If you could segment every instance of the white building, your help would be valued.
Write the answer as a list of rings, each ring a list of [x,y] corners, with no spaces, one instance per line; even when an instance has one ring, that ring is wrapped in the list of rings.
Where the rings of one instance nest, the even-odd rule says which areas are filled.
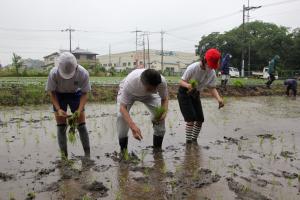
[[[145,66],[147,69],[150,65],[150,68],[166,72],[170,72],[170,74],[181,73],[183,72],[187,65],[197,61],[198,57],[194,53],[190,53],[174,51],[164,51],[163,64],[163,69],[161,63],[161,50],[154,50],[150,49],[148,55],[148,51],[146,49],[145,54],[141,49],[137,53],[134,51],[125,52],[106,55],[97,56],[98,61],[102,67],[103,67],[107,70],[113,67],[116,71],[129,70],[129,71],[135,68],[142,68]],[[145,59],[145,65],[143,64]]]

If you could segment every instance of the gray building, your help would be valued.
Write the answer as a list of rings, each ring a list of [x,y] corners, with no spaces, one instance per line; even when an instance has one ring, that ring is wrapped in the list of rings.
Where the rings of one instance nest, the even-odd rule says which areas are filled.
[[[131,70],[135,68],[145,68],[143,67],[155,69],[161,71],[167,71],[171,73],[181,73],[185,70],[186,66],[196,61],[197,61],[198,57],[194,53],[190,53],[174,51],[164,51],[164,62],[162,67],[161,62],[161,50],[154,50],[150,49],[148,54],[147,49],[144,53],[141,49],[137,53],[133,51],[118,53],[113,53],[115,54],[97,56],[98,61],[102,67],[103,67],[107,70],[113,67],[117,71],[127,70]]]

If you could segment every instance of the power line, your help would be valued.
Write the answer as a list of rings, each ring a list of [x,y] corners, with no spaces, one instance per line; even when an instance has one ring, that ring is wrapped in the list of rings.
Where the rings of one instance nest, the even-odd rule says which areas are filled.
[[[286,0],[288,1],[283,1],[267,4],[261,6],[265,8],[267,7],[270,7],[279,5],[295,2],[300,0]]]
[[[229,17],[236,15],[242,12],[242,11],[238,10],[240,11],[236,11],[228,14],[213,18],[209,19],[199,22],[193,23],[194,24],[185,25],[178,27],[167,30],[167,32],[171,32],[180,30],[184,29],[188,29],[188,28],[196,26],[205,24],[215,21],[223,19]]]

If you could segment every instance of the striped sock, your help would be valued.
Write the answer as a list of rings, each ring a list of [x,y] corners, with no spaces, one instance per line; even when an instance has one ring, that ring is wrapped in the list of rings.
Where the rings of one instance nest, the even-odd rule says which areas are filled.
[[[202,124],[201,122],[195,122],[193,127],[192,140],[195,140],[196,141],[198,137],[201,130]]]
[[[195,125],[188,123],[186,125],[186,140],[187,142],[192,141],[193,131],[193,126]]]

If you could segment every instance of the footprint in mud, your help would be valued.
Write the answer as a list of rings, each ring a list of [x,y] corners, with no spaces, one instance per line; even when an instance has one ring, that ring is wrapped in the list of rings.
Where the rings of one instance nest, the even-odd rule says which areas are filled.
[[[261,134],[256,136],[263,139],[269,139],[274,140],[277,138],[271,134]]]
[[[108,195],[108,193],[106,193],[110,190],[108,188],[104,186],[102,182],[95,181],[90,184],[86,185],[83,186],[83,189],[93,192],[97,192],[97,197],[101,198],[109,196]]]
[[[251,169],[250,167],[250,170],[253,176],[255,177],[259,175],[261,176],[265,174],[265,172],[261,169],[263,168],[260,168],[256,169],[252,167]]]
[[[240,183],[234,180],[233,178],[229,177],[227,178],[226,178],[228,185],[229,189],[233,191],[234,191],[237,196],[237,199],[246,200],[251,200],[249,199],[258,200],[271,200],[271,199],[258,192],[255,191]]]
[[[5,173],[0,172],[0,180],[3,180],[5,182],[13,179],[15,177],[13,175]]]
[[[293,152],[287,151],[282,151],[280,154],[282,157],[287,158],[295,159],[294,154]]]
[[[46,168],[48,169],[45,168],[43,169],[42,169],[39,171],[38,172],[36,178],[38,180],[39,180],[43,177],[46,176],[55,171],[55,168]]]
[[[286,171],[282,171],[282,174],[284,178],[290,179],[294,179],[298,178],[298,174],[296,173],[291,173]]]
[[[201,188],[203,187],[219,181],[221,177],[221,176],[217,174],[213,174],[211,170],[202,168],[197,172],[196,177],[193,177],[192,186],[195,188]]]
[[[248,159],[254,159],[252,157],[244,155],[239,155],[238,158],[245,159],[245,160]]]
[[[234,144],[238,145],[239,141],[240,140],[232,137],[227,137],[225,136],[223,137],[224,141],[218,140],[216,140],[213,144],[219,145],[225,143],[230,144]]]
[[[238,164],[231,164],[233,165],[229,165],[226,167],[237,170],[240,172],[243,172],[242,167]]]

